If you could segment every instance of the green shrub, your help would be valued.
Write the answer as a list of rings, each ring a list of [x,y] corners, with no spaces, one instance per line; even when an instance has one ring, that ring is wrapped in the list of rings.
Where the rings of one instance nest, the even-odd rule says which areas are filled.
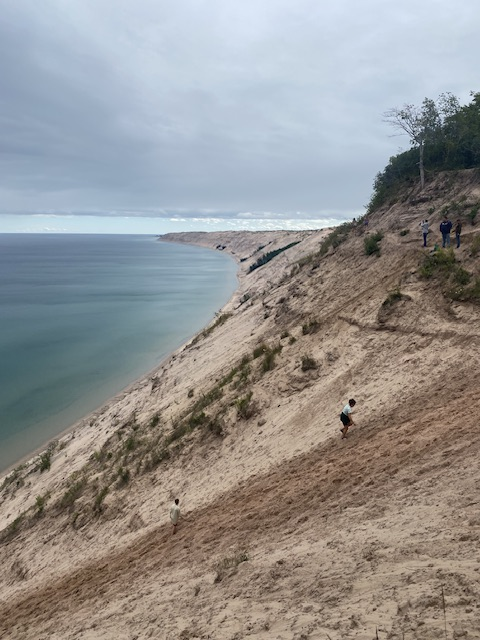
[[[275,365],[275,352],[270,350],[266,353],[265,352],[264,358],[262,364],[262,371],[264,372],[272,371]]]
[[[123,486],[127,484],[130,480],[130,472],[128,468],[122,467],[121,467],[118,472],[118,482],[119,486]]]
[[[463,286],[461,285],[448,289],[445,294],[450,299],[463,302],[467,302],[480,303],[480,277],[477,277],[473,283],[469,286]]]
[[[349,234],[351,230],[355,228],[356,223],[352,222],[348,222],[340,225],[336,227],[331,231],[329,235],[325,237],[320,246],[319,252],[320,256],[324,255],[328,252],[330,248],[335,249],[347,239]]]
[[[264,357],[262,363],[262,371],[265,373],[272,370],[275,366],[275,358],[277,354],[281,352],[282,348],[282,344],[278,344],[278,345],[272,348],[268,347],[264,354]]]
[[[409,234],[410,230],[408,229],[404,229],[399,232],[399,235],[403,237]]]
[[[302,356],[301,365],[301,370],[305,372],[306,371],[316,369],[318,365],[317,366],[316,360],[309,356]]]
[[[457,266],[453,274],[453,279],[456,284],[461,285],[465,285],[469,283],[471,279],[471,274],[463,268],[459,266]]]
[[[446,276],[450,275],[454,270],[456,261],[453,249],[443,250],[445,249],[441,249],[428,255],[424,256],[423,263],[420,268],[419,273],[424,278],[430,278],[437,274],[440,274]]]
[[[222,397],[223,391],[220,385],[216,386],[207,393],[202,395],[202,397],[193,405],[192,412],[200,412],[207,407]]]
[[[219,384],[220,387],[223,387],[231,383],[234,378],[240,369],[238,367],[234,367],[224,378],[222,378]]]
[[[12,472],[12,473],[6,476],[0,488],[0,492],[1,491],[9,486],[14,483],[18,486],[23,486],[24,482],[24,478],[21,475],[21,473],[26,467],[25,463],[16,467]]]
[[[390,292],[389,293],[387,297],[382,304],[383,307],[387,307],[392,305],[401,300],[403,296],[402,295],[399,288],[397,286],[397,288]]]
[[[38,468],[40,471],[42,473],[51,469],[51,462],[52,452],[47,450],[39,455],[39,461]]]
[[[476,257],[480,252],[480,234],[476,234],[473,238],[471,246],[471,250],[470,252],[472,257]]]
[[[316,333],[319,329],[320,327],[320,323],[316,319],[312,319],[302,325],[302,334],[305,335]]]
[[[364,238],[364,249],[366,255],[375,255],[380,256],[380,248],[379,243],[383,237],[383,232],[377,232]]]
[[[190,429],[191,430],[192,430],[200,426],[205,424],[208,420],[206,415],[203,411],[199,413],[192,413],[189,418],[188,421],[188,425]]]
[[[222,325],[231,317],[232,313],[224,313],[217,317],[214,323],[209,327],[208,327],[199,334],[193,338],[190,344],[193,345],[197,343],[201,338],[205,338],[209,336],[214,330],[216,328]]]
[[[43,514],[46,502],[50,496],[50,492],[47,491],[45,494],[37,496],[35,505],[36,507],[36,515],[40,516],[41,515]]]
[[[70,486],[64,494],[60,501],[60,505],[63,507],[71,507],[78,498],[82,495],[83,491],[87,484],[87,481],[85,477],[83,477],[77,480],[73,479],[76,477],[75,474],[69,482]]]
[[[250,418],[254,414],[254,409],[252,401],[253,392],[250,391],[247,395],[243,397],[236,400],[235,404],[237,411],[238,416],[246,420]]]
[[[264,343],[262,343],[262,344],[255,348],[253,352],[253,359],[256,359],[261,356],[268,350],[268,346]]]
[[[443,284],[444,290],[444,295],[452,300],[478,302],[480,299],[480,278],[477,277],[471,284],[472,274],[456,263],[455,255],[452,248],[447,250],[440,250],[428,256],[425,256],[423,264],[420,270],[420,275],[426,278],[438,277]]]
[[[480,205],[476,205],[476,206],[472,208],[470,212],[466,215],[468,219],[472,225],[475,225],[476,221],[477,215],[480,209]]]
[[[51,469],[51,461],[54,451],[58,445],[58,441],[54,441],[48,445],[47,449],[38,456],[38,461],[35,470],[39,470],[42,473]]]
[[[25,519],[25,512],[23,512],[8,525],[4,530],[0,532],[0,540],[9,540],[15,536],[20,531],[22,523]]]
[[[173,442],[182,438],[189,432],[189,428],[187,422],[182,422],[175,426],[165,440],[165,446],[169,445]]]
[[[133,436],[129,436],[125,442],[124,446],[127,451],[132,451],[135,449],[136,445],[136,441],[134,437]]]
[[[104,486],[97,494],[94,501],[93,508],[94,512],[99,513],[103,510],[103,503],[105,498],[109,491],[109,487],[108,486]]]
[[[155,428],[160,422],[160,415],[157,413],[156,413],[151,417],[149,425],[151,428]]]
[[[247,360],[246,364],[243,364],[240,369],[238,377],[234,385],[233,384],[234,388],[238,388],[247,384],[251,372],[251,368],[248,363],[249,361]]]
[[[292,278],[298,271],[298,269],[300,269],[305,266],[313,262],[313,260],[317,257],[317,253],[310,253],[301,258],[292,269],[291,274]]]
[[[218,437],[222,436],[223,434],[223,427],[222,423],[217,419],[219,418],[214,418],[208,422],[208,430],[213,434]]]

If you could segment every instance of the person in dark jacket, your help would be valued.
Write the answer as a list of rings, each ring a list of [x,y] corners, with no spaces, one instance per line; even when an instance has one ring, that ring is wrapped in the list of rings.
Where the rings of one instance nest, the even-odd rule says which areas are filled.
[[[440,225],[440,231],[442,235],[442,248],[450,247],[450,233],[453,225],[451,221],[449,220],[447,215],[445,215],[443,220]]]
[[[457,219],[455,227],[456,247],[459,248],[460,246],[460,239],[462,228],[462,224],[460,219]]]

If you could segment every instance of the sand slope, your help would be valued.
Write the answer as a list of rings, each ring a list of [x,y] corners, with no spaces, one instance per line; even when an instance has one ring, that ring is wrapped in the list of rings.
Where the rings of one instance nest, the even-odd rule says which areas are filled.
[[[297,261],[317,251],[325,232],[190,234],[167,237],[230,252],[240,262],[239,289],[210,330],[174,354],[166,363],[76,428],[53,452],[51,469],[41,474],[32,462],[2,489],[2,517],[0,630],[2,638],[97,639],[169,638],[266,639],[480,638],[480,504],[479,437],[476,412],[480,382],[480,306],[445,299],[438,281],[419,278],[418,267],[424,256],[418,223],[428,207],[448,200],[440,179],[426,192],[431,199],[421,203],[413,191],[408,201],[371,217],[368,232],[384,229],[380,258],[363,253],[365,228],[360,224],[335,251],[300,266]],[[356,397],[356,426],[345,441],[340,440],[338,415],[346,399]],[[164,451],[165,437],[203,411],[205,418],[167,446],[170,456],[148,469],[154,451]],[[480,198],[476,174],[467,172],[457,179],[455,197]],[[469,255],[475,227],[466,229],[465,241],[457,256],[466,270],[479,275],[478,258]],[[169,504],[178,495],[185,517],[174,537],[168,522]],[[299,242],[250,274],[248,267],[263,253]],[[62,506],[60,502],[74,479],[87,478],[77,500]],[[276,350],[272,367],[265,371],[265,350]],[[50,492],[41,514],[35,498]],[[383,304],[394,289],[402,293],[392,304]],[[302,357],[314,362],[316,367],[302,371]],[[263,344],[264,352],[255,359],[252,352]],[[28,508],[21,522],[12,527],[15,518]],[[126,482],[118,469],[129,470]],[[99,503],[103,486],[109,488]]]

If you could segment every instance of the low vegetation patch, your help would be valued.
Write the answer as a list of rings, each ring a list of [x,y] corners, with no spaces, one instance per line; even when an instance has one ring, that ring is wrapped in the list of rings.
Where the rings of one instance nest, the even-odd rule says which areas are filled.
[[[380,248],[379,244],[383,237],[383,232],[379,231],[364,238],[364,250],[366,255],[375,255],[380,256]]]
[[[453,249],[444,250],[443,248],[424,257],[422,264],[419,271],[421,277],[428,279],[436,276],[440,276],[443,278],[448,278],[454,271],[456,267],[456,261]]]
[[[61,498],[60,503],[60,507],[72,507],[76,500],[81,497],[87,485],[87,481],[85,476],[79,477],[78,478],[78,474],[72,474],[68,484],[69,484],[68,488]]]
[[[258,268],[262,266],[270,261],[278,255],[296,245],[301,241],[295,241],[285,246],[275,250],[269,252],[264,254],[260,257],[259,257],[257,261],[249,267],[248,273],[250,273]]]
[[[323,240],[320,246],[319,253],[320,256],[326,255],[330,249],[335,249],[347,239],[351,231],[357,226],[358,222],[346,222],[334,228],[330,234]]]
[[[472,225],[475,225],[477,218],[478,213],[480,209],[480,204],[477,204],[471,209],[467,215],[467,219],[469,220]]]
[[[476,234],[473,238],[471,246],[470,254],[472,257],[476,257],[479,255],[480,251],[480,234]]]
[[[461,285],[453,286],[445,291],[445,295],[452,300],[463,302],[467,302],[480,303],[480,277],[478,277],[468,285]]]
[[[18,488],[24,485],[24,478],[22,474],[27,465],[23,464],[16,467],[10,474],[5,477],[1,486],[0,491],[3,491],[10,488],[12,485],[14,488]]]
[[[109,491],[109,487],[104,485],[98,492],[95,498],[93,505],[93,510],[96,514],[100,514],[103,511],[104,507],[103,503]]]
[[[42,473],[51,469],[51,460],[54,452],[59,442],[55,441],[48,445],[47,449],[38,456],[37,463],[35,469],[40,471]]]
[[[388,294],[387,298],[383,301],[382,306],[384,307],[388,307],[392,306],[396,303],[403,299],[404,296],[402,294],[398,286],[397,288],[388,293]]]
[[[253,359],[256,359],[261,356],[268,350],[268,346],[264,343],[262,343],[253,350]]]
[[[250,391],[246,396],[239,398],[235,401],[235,406],[237,410],[237,415],[241,418],[247,420],[251,418],[254,415],[255,411],[254,403],[252,402],[253,392]]]
[[[321,326],[319,321],[315,319],[311,319],[302,325],[302,334],[304,335],[313,334],[317,332],[320,328],[320,326]]]
[[[220,385],[214,387],[208,392],[202,395],[202,397],[193,405],[192,412],[197,413],[202,411],[214,402],[220,399],[223,395],[223,391]]]
[[[227,575],[233,575],[236,571],[239,565],[244,562],[248,562],[249,558],[247,551],[243,550],[244,551],[238,551],[231,556],[223,558],[224,559],[218,561],[215,565],[216,576],[214,580],[215,583],[221,582]]]
[[[275,366],[275,361],[276,355],[282,351],[282,346],[280,343],[272,347],[266,347],[263,353],[263,358],[261,368],[263,373],[273,370]]]
[[[128,484],[130,480],[130,471],[128,468],[122,467],[118,470],[118,486],[120,487],[124,486]]]
[[[0,542],[11,540],[14,537],[20,532],[21,528],[26,516],[26,512],[23,512],[8,525],[4,530],[0,532]]]
[[[403,300],[411,300],[410,296],[406,295],[401,292],[398,286],[396,288],[389,292],[386,298],[383,302],[378,312],[377,317],[377,321],[381,324],[385,323],[389,318],[392,313],[394,308],[396,304]]]
[[[480,277],[473,278],[472,274],[457,263],[453,249],[445,250],[441,249],[425,257],[419,271],[421,276],[428,279],[435,278],[441,282],[444,294],[448,299],[464,302],[473,302],[478,303],[480,300]]]
[[[46,493],[42,495],[37,495],[35,505],[36,509],[36,515],[39,516],[43,514],[46,503],[50,496],[50,492],[47,491]]]
[[[301,370],[305,372],[311,370],[317,369],[318,367],[317,363],[314,358],[313,358],[309,356],[302,356],[301,363]]]
[[[149,424],[150,427],[153,428],[157,427],[159,425],[160,421],[160,415],[157,413],[155,413],[151,418]]]
[[[190,345],[192,346],[197,343],[198,343],[200,339],[208,337],[216,328],[222,325],[231,317],[232,313],[223,313],[217,317],[213,324],[208,327],[192,339]]]

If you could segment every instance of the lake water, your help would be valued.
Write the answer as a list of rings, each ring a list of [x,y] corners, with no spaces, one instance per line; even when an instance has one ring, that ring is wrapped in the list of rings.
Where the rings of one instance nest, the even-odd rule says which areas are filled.
[[[215,314],[229,299],[237,285],[235,263],[228,255],[201,248],[160,242],[152,236],[110,235],[4,234],[0,237],[0,472],[64,430],[159,364],[161,360],[214,318]]]

